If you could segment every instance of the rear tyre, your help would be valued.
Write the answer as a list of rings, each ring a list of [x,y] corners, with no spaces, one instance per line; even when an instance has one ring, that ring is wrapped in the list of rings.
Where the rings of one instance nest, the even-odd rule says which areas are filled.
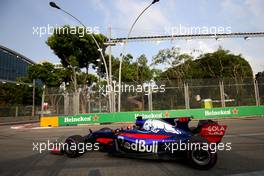
[[[85,147],[85,142],[83,137],[79,135],[73,135],[75,136],[71,136],[66,139],[65,142],[67,145],[66,150],[65,148],[65,153],[68,157],[73,158],[79,157],[80,156],[84,154],[85,150],[84,151]]]
[[[217,153],[211,153],[210,151],[206,150],[191,150],[189,154],[189,161],[192,167],[196,168],[197,169],[206,170],[210,169],[216,164],[217,160]]]
[[[112,131],[112,129],[107,127],[103,127],[105,128],[102,128],[98,131]]]
[[[206,170],[210,169],[216,164],[217,160],[217,153],[211,151],[209,146],[203,147],[202,146],[206,145],[210,145],[206,142],[206,140],[199,136],[193,136],[193,138],[188,142],[194,144],[199,144],[201,147],[193,147],[192,149],[188,150],[188,154],[187,152],[189,162],[191,165],[193,167],[197,169]]]

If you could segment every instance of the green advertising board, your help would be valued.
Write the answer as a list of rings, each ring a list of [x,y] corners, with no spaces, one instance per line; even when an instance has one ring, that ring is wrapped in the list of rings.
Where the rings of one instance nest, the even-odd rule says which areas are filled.
[[[137,116],[141,116],[145,119],[162,118],[187,117],[192,117],[196,119],[220,118],[236,117],[259,116],[264,116],[264,106],[242,106],[238,107],[215,108],[209,109],[190,109],[172,110],[150,111],[127,112],[105,113],[82,114],[78,115],[66,116],[59,116],[59,126],[75,125],[84,124],[106,123],[123,122],[134,122]]]

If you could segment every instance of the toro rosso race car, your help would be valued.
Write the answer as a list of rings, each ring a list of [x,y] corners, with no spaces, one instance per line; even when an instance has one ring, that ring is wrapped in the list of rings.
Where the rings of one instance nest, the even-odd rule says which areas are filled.
[[[179,158],[185,158],[194,167],[198,169],[210,169],[217,163],[217,153],[215,150],[215,146],[221,142],[226,130],[226,125],[220,125],[216,122],[211,120],[199,120],[197,127],[193,127],[189,128],[188,124],[192,118],[175,118],[153,119],[142,119],[142,117],[138,117],[134,126],[126,129],[115,129],[105,128],[92,132],[90,129],[90,133],[85,136],[75,135],[71,136],[66,139],[64,144],[67,144],[67,147],[59,147],[57,146],[53,148],[52,153],[59,154],[65,154],[69,157],[74,158],[81,156],[84,152],[88,152],[90,148],[83,150],[75,146],[78,146],[87,144],[94,147],[94,150],[98,149],[107,152],[112,155],[117,156],[133,158],[151,159],[170,160],[175,160]]]

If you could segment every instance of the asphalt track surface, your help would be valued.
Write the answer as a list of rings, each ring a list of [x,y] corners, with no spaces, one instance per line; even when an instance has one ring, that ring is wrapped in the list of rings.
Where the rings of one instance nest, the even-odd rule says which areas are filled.
[[[29,128],[23,129],[11,129],[10,126],[0,126],[0,176],[23,175],[31,175],[35,176],[50,175],[54,176],[59,175],[61,176],[66,175],[105,176],[111,175],[115,176],[144,175],[149,176],[198,175],[264,175],[264,118],[253,119],[233,119],[220,121],[221,124],[227,124],[228,128],[227,133],[222,142],[232,142],[232,151],[222,151],[218,153],[218,161],[215,167],[210,170],[204,171],[196,170],[192,168],[187,164],[181,160],[173,161],[156,161],[119,158],[110,156],[106,153],[96,152],[90,152],[85,154],[79,158],[73,159],[64,156],[52,155],[47,151],[40,153],[33,151],[33,142],[43,142],[59,140],[64,140],[68,135],[79,134],[83,135],[88,133],[88,128],[97,129],[103,126],[96,126],[90,127],[84,126],[41,129],[33,129]],[[124,125],[110,125],[113,129]]]

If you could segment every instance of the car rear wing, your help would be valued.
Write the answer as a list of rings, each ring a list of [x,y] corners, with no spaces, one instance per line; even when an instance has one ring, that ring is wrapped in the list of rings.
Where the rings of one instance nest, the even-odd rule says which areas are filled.
[[[203,124],[201,127],[201,131],[200,129],[199,135],[204,138],[210,143],[217,143],[221,142],[222,139],[225,134],[227,127],[226,125],[220,125],[217,123],[213,123],[215,124]]]

